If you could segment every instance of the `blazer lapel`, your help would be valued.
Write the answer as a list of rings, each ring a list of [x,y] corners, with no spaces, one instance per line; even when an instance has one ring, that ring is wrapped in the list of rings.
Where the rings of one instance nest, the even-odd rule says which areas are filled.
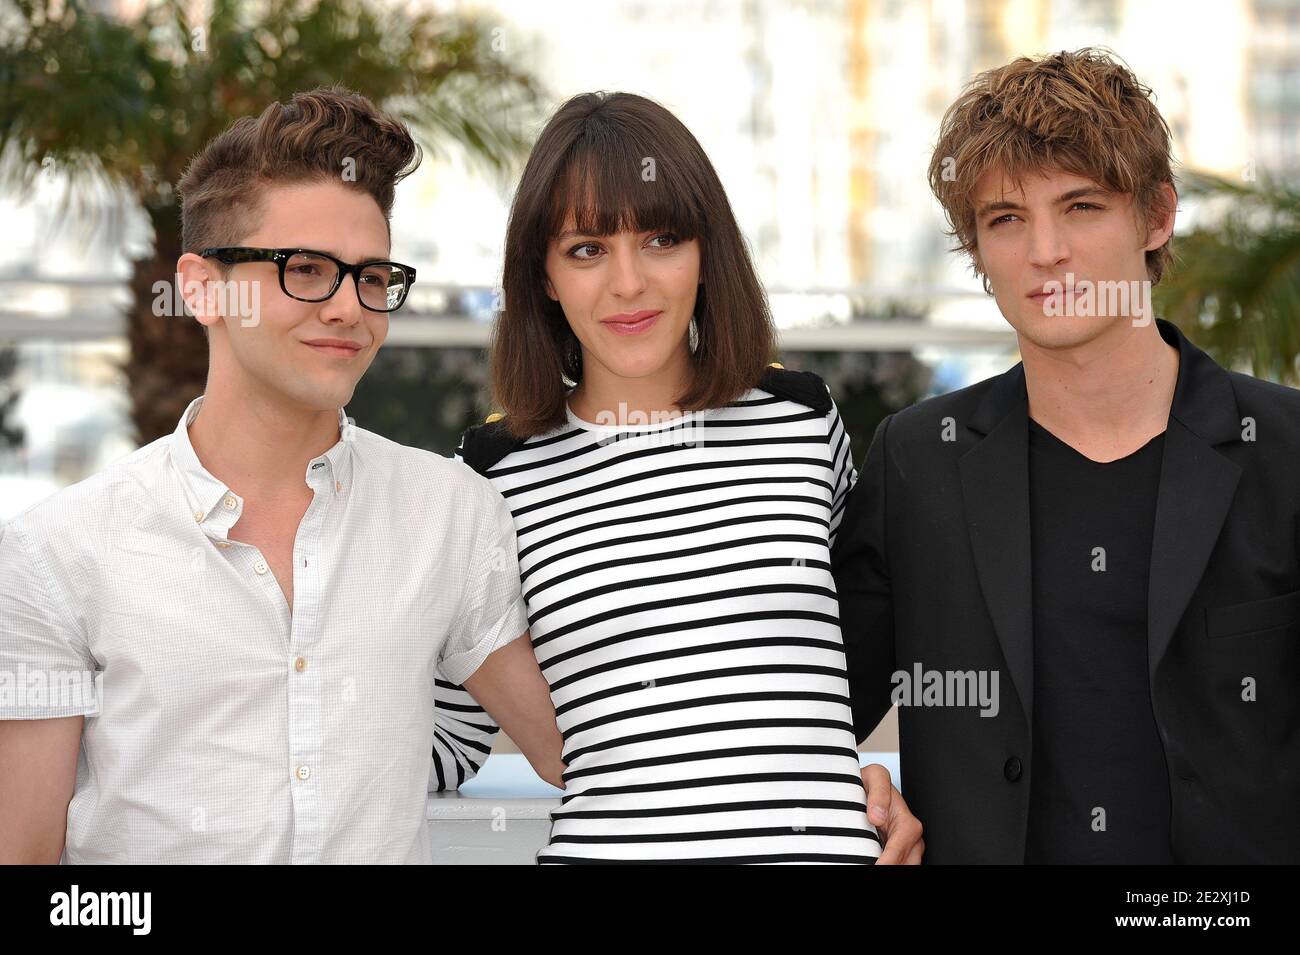
[[[1179,348],[1179,376],[1165,436],[1149,576],[1148,615],[1148,659],[1152,678],[1201,579],[1232,502],[1241,473],[1240,467],[1215,450],[1213,446],[1241,439],[1241,426],[1231,382],[1226,372],[1187,340],[1176,327],[1162,320],[1157,323],[1164,339]]]
[[[1028,723],[1032,725],[1033,699],[1032,613],[1030,513],[1028,477],[1028,419],[1023,367],[1019,364],[998,379],[967,426],[986,437],[960,458],[959,465],[966,520],[981,590]]]

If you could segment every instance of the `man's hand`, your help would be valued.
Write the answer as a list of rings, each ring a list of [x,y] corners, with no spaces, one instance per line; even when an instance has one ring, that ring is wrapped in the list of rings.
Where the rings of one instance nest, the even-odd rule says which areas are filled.
[[[893,786],[889,770],[880,764],[869,764],[861,769],[862,780],[867,792],[868,818],[886,840],[876,865],[906,864],[920,865],[924,850],[922,823],[909,810],[900,792]]]

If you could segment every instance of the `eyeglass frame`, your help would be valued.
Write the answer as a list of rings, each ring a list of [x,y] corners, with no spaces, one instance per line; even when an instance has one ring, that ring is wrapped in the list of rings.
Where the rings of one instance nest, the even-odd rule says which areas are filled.
[[[353,277],[359,303],[365,309],[383,314],[389,314],[398,310],[403,306],[416,279],[416,268],[390,260],[376,259],[350,264],[330,254],[317,250],[305,248],[219,247],[202,249],[198,254],[202,257],[215,257],[224,264],[231,265],[253,262],[275,262],[278,266],[279,285],[284,294],[298,301],[317,303],[326,301],[333,297],[341,287],[345,276],[349,275]],[[334,262],[338,270],[334,284],[328,293],[319,299],[302,298],[288,291],[285,282],[285,270],[290,257],[300,253],[312,255]],[[362,298],[359,285],[362,269],[376,265],[390,265],[402,270],[406,280],[402,301],[394,309],[380,309],[367,305]],[[226,258],[233,255],[237,257],[232,260]]]

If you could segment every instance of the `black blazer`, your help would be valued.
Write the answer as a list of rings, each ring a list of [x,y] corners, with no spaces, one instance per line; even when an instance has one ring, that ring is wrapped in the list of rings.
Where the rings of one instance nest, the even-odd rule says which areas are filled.
[[[996,717],[981,716],[977,707],[899,706],[901,771],[908,803],[924,826],[928,863],[1023,863],[1030,787],[1033,688],[1027,401],[1023,366],[1002,375],[895,413],[879,424],[840,528],[833,557],[857,737],[861,741],[888,711],[894,670],[999,670],[1001,706]],[[1300,392],[1224,370],[1165,321],[1158,322],[1161,335],[1180,350],[1180,369],[1164,443],[1149,583],[1148,666],[1154,713],[1168,762],[1174,855],[1180,862],[1300,862]],[[1242,700],[1247,680],[1254,680],[1255,701]]]

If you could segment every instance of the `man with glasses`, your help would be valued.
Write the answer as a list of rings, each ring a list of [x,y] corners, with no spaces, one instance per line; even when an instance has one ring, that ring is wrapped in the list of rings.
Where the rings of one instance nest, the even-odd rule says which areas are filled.
[[[0,862],[323,863],[432,862],[425,811],[433,739],[435,675],[463,684],[516,741],[542,777],[561,786],[560,740],[548,691],[528,641],[511,514],[491,484],[458,462],[390,441],[350,424],[342,410],[386,337],[391,313],[405,302],[416,270],[388,259],[394,185],[418,163],[418,149],[402,125],[353,92],[321,88],[236,123],[195,158],[181,183],[184,250],[176,266],[187,305],[209,333],[208,383],[169,435],[22,513],[0,533]]]

